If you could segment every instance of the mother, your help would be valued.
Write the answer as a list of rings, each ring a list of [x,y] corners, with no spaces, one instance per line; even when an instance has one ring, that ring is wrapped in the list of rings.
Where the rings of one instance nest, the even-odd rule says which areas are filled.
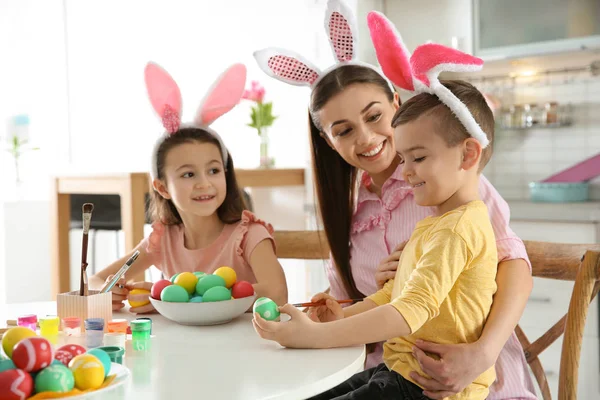
[[[416,205],[410,188],[402,179],[401,168],[395,149],[391,120],[400,102],[398,94],[384,76],[374,67],[356,60],[356,24],[349,10],[338,0],[329,0],[325,25],[337,63],[323,73],[309,62],[291,51],[271,48],[254,53],[258,63],[267,74],[286,83],[308,86],[312,89],[309,110],[310,138],[315,182],[321,217],[331,250],[331,260],[327,273],[331,288],[330,294],[336,298],[357,298],[372,294],[394,275],[402,248],[418,221],[431,214],[432,210]],[[418,343],[414,352],[428,378],[414,373],[412,378],[425,388],[424,394],[431,398],[440,399],[459,392],[495,362],[497,379],[491,389],[489,399],[536,399],[522,349],[514,332],[532,288],[531,270],[524,244],[509,227],[510,208],[483,175],[480,184],[480,196],[488,208],[496,236],[499,262],[497,276],[498,288],[490,315],[480,339],[476,343],[453,345]],[[367,368],[382,363],[381,345],[367,357]],[[425,352],[438,354],[435,359],[428,356]]]

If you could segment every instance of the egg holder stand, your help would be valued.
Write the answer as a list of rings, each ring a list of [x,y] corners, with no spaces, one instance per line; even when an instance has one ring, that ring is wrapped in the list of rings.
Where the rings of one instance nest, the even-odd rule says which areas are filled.
[[[107,322],[112,320],[112,292],[102,293],[98,290],[89,290],[88,295],[84,296],[79,295],[79,291],[73,291],[57,295],[57,315],[61,321],[65,318],[70,317],[79,317],[82,323],[82,332],[83,330],[83,324],[86,319],[93,318],[104,318],[104,332],[107,332]]]

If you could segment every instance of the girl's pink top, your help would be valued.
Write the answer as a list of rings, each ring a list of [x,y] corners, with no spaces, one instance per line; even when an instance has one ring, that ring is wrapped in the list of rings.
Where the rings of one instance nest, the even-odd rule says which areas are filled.
[[[252,212],[244,211],[239,222],[232,224],[226,224],[218,238],[205,248],[192,250],[187,249],[184,244],[184,228],[182,224],[176,225],[164,225],[159,222],[154,222],[152,233],[142,241],[141,246],[147,250],[151,261],[168,279],[176,273],[201,271],[209,274],[224,265],[233,268],[236,272],[238,281],[242,280],[252,283],[257,282],[249,262],[251,254],[257,245],[264,240],[269,240],[275,250],[275,244],[272,237],[273,229],[271,225],[259,219]]]
[[[401,164],[382,186],[381,198],[367,189],[373,182],[367,173],[362,174],[351,231],[350,252],[352,273],[358,289],[367,296],[377,292],[375,273],[380,262],[389,255],[398,244],[409,239],[417,222],[428,216],[433,214],[433,208],[419,206],[415,203],[411,189],[407,188],[402,176]],[[496,364],[497,379],[490,391],[489,399],[536,399],[534,388],[522,348],[514,332],[501,352]],[[510,213],[508,205],[486,178],[482,174],[479,187],[481,200],[487,205],[496,238],[499,261],[523,259],[530,265],[524,244],[509,227]],[[331,290],[330,294],[338,299],[345,299],[349,297],[331,259],[326,269]],[[382,362],[382,346],[378,345],[374,353],[368,354],[366,367],[370,368]]]

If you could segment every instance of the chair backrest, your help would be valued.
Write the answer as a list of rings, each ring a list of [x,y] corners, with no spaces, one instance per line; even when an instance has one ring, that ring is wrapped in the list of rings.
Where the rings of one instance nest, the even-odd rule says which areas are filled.
[[[597,293],[600,286],[598,282],[600,278],[600,244],[571,244],[525,241],[528,255],[532,265],[532,273],[535,277],[571,281],[575,282],[572,293],[567,314],[532,344],[518,325],[516,329],[517,335],[523,347],[526,359],[532,370],[542,393],[543,400],[552,400],[546,377],[538,356],[542,352],[564,333],[560,363],[558,400],[577,400],[577,387],[582,341],[589,305]]]
[[[274,238],[276,245],[276,254],[278,258],[289,259],[305,259],[310,260],[329,259],[329,246],[324,231],[274,231]]]

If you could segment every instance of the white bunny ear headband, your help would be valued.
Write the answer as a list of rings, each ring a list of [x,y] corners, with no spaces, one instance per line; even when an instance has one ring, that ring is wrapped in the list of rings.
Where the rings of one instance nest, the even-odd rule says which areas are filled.
[[[439,81],[438,76],[442,71],[455,72],[470,72],[482,70],[483,63],[481,59],[442,45],[431,43],[418,46],[412,55],[408,51],[395,27],[383,14],[373,11],[368,14],[368,26],[377,57],[384,73],[394,84],[406,90],[416,93],[426,93],[433,94],[453,112],[472,137],[479,141],[483,148],[487,147],[489,143],[487,136],[473,117],[467,106]]]
[[[307,86],[313,89],[320,79],[331,71],[344,65],[361,65],[372,69],[379,73],[388,83],[393,93],[394,87],[377,67],[357,60],[357,47],[358,29],[354,16],[348,7],[340,0],[329,0],[325,17],[325,27],[327,34],[336,63],[324,71],[321,71],[309,61],[302,56],[290,50],[271,47],[254,52],[254,56],[262,70],[268,75],[285,83],[298,86]]]
[[[246,80],[246,67],[242,64],[234,64],[222,73],[212,86],[201,103],[194,120],[189,126],[200,128],[209,132],[219,141],[224,165],[228,163],[228,151],[221,138],[214,130],[210,129],[209,125],[221,116],[229,111],[240,102],[244,89]],[[151,170],[153,179],[158,178],[157,163],[157,153],[160,146],[165,139],[179,130],[181,126],[182,102],[180,89],[171,76],[163,68],[151,62],[146,65],[145,72],[145,82],[150,101],[155,111],[161,119],[166,131],[158,140],[154,148],[153,153]]]

